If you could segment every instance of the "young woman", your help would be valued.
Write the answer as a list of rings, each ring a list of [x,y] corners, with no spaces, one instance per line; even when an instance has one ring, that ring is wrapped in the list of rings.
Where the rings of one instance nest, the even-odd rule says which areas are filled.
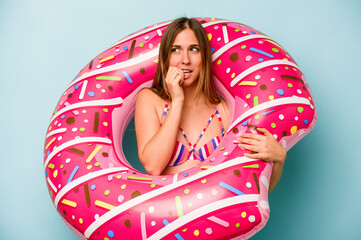
[[[196,19],[181,18],[173,21],[164,32],[160,45],[158,66],[152,88],[140,90],[137,98],[135,114],[135,125],[139,157],[146,171],[151,175],[172,174],[192,168],[208,157],[218,145],[229,125],[229,109],[227,104],[216,92],[212,82],[212,58],[208,38],[201,24]],[[246,157],[269,161],[274,163],[274,169],[270,185],[271,192],[281,177],[283,165],[286,157],[286,151],[265,128],[257,128],[257,131],[263,134],[243,134],[239,140],[239,147],[252,151],[252,154],[245,154]],[[202,148],[207,148],[207,151],[202,151]]]

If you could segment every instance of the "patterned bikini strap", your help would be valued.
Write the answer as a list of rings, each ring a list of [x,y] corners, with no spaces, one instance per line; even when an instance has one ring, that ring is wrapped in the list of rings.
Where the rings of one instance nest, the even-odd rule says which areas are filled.
[[[165,119],[167,113],[169,109],[168,99],[166,99],[165,106],[164,107],[163,114],[160,125],[161,127]]]
[[[222,138],[225,134],[224,127],[222,119],[219,113],[217,108],[216,108],[213,104],[215,111],[211,116],[207,122],[207,123],[204,129],[203,129],[196,142],[193,144],[190,142],[185,132],[181,126],[179,127],[184,137],[191,149],[190,152],[192,152],[196,154],[199,159],[199,157],[195,150],[195,148],[200,140],[204,134],[206,130],[210,124],[214,116],[216,115],[220,123],[222,132]]]

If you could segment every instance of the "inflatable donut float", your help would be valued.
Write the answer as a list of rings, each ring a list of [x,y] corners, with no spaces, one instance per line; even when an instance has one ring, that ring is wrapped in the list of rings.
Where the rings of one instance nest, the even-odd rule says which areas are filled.
[[[119,41],[90,61],[68,86],[55,108],[47,132],[44,150],[45,177],[51,198],[62,219],[82,239],[150,239],[247,239],[263,228],[269,217],[268,189],[273,164],[243,157],[245,151],[232,142],[242,133],[254,131],[254,127],[266,127],[287,150],[313,129],[316,121],[314,102],[304,76],[292,57],[276,42],[264,34],[250,27],[230,21],[211,18],[196,18],[206,30],[213,55],[213,78],[216,88],[230,106],[231,116],[231,125],[216,151],[197,167],[173,175],[151,176],[134,169],[125,157],[122,148],[122,137],[133,116],[137,93],[143,88],[150,87],[155,74],[160,40],[165,29],[170,21],[150,26]]]

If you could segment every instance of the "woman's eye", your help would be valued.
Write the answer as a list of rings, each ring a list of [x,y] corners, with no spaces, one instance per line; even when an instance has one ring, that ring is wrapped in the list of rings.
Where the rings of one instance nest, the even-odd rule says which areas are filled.
[[[180,50],[177,48],[173,48],[172,47],[171,52],[178,52]]]
[[[192,52],[196,52],[199,51],[199,48],[195,47],[192,47],[191,50]]]

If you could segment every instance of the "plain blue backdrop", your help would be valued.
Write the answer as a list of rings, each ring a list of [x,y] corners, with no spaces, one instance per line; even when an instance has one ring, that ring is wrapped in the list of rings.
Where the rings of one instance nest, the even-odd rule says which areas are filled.
[[[359,122],[361,118],[360,101],[361,81],[360,77],[361,37],[361,2],[357,0],[301,0],[215,1],[207,0],[197,1],[193,0],[173,1],[166,0],[140,1],[133,0],[125,1],[106,0],[52,1],[46,0],[12,1],[0,0],[0,7],[0,147],[0,239],[50,239],[55,240],[78,239],[61,220],[50,199],[46,186],[43,165],[43,149],[46,131],[52,112],[62,93],[73,78],[92,58],[123,37],[149,25],[183,16],[204,16],[228,19],[249,25],[265,33],[280,43],[294,57],[306,76],[314,97],[318,114],[318,121],[313,131],[289,151],[281,181],[270,197],[271,215],[266,227],[251,239],[335,239],[361,240],[361,160],[360,153],[361,147]],[[127,130],[130,140],[124,144],[130,155],[136,156],[134,145],[134,134],[131,127]]]

